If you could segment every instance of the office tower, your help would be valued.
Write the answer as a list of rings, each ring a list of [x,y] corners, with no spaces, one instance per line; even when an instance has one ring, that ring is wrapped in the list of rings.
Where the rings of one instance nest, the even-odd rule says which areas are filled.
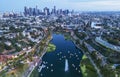
[[[33,15],[33,7],[32,9],[30,6],[28,15],[31,16]]]
[[[27,16],[28,14],[28,9],[25,5],[24,10],[24,15]]]
[[[37,5],[34,11],[36,17],[37,16],[39,11],[37,7]]]
[[[64,15],[67,15],[69,12],[68,8],[67,10],[64,10]]]
[[[36,11],[35,13],[36,8],[32,8],[32,15],[35,16],[36,16]]]
[[[56,6],[54,6],[54,14],[56,14]]]
[[[46,16],[50,14],[49,9],[50,8],[45,7],[44,10],[44,12]]]
[[[56,14],[56,6],[54,6],[54,8],[52,10],[51,14]]]

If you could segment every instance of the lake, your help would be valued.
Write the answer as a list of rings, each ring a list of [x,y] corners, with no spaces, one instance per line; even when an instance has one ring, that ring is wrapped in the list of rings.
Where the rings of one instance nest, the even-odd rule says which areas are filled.
[[[53,35],[53,39],[51,41],[52,44],[56,45],[56,50],[48,53],[48,52],[43,56],[42,60],[43,60],[41,65],[39,66],[43,66],[43,70],[42,68],[41,72],[39,72],[39,77],[82,77],[82,74],[80,68],[80,62],[82,58],[83,54],[82,51],[77,48],[76,47],[74,43],[70,40],[65,40],[65,38],[63,34],[53,34],[52,37]]]

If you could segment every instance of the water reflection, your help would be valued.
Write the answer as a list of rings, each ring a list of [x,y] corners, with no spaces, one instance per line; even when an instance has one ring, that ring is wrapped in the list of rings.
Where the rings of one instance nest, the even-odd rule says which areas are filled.
[[[79,67],[80,61],[81,59],[83,54],[82,54],[80,50],[75,47],[74,43],[70,40],[65,40],[63,35],[61,34],[53,34],[53,40],[50,42],[56,45],[56,50],[52,52],[48,53],[46,53],[43,57],[43,61],[41,65],[38,67],[42,67],[41,71],[40,69],[38,69],[40,73],[39,72],[39,77],[82,77],[82,75],[80,71],[80,65]],[[66,71],[68,72],[65,72]]]

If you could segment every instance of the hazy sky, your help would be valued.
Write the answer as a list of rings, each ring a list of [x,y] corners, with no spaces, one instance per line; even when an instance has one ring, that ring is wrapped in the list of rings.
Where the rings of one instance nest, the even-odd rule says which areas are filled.
[[[0,3],[0,12],[4,12],[17,11],[15,12],[23,11],[25,5],[26,6],[31,7],[35,7],[37,4],[38,8],[40,8],[41,9],[45,7],[46,6],[50,8],[52,8],[54,5],[58,8],[66,9],[67,8],[71,10],[73,9],[77,11],[120,11],[120,0],[1,0]]]

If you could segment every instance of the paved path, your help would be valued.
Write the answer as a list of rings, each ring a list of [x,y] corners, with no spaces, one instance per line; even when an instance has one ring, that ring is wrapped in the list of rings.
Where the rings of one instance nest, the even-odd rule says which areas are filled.
[[[36,61],[34,61],[33,64],[31,64],[29,68],[22,77],[30,77],[31,74],[37,65],[35,65],[36,63]],[[43,62],[40,63],[40,60],[42,60],[42,58],[46,52],[47,48],[48,47],[44,47],[42,55],[39,59],[38,63],[36,64],[41,64]],[[52,38],[49,40],[48,39],[45,46],[47,46],[49,42]],[[40,50],[36,50],[36,52],[38,51]],[[39,48],[38,47],[38,49],[39,49]]]
[[[102,74],[100,72],[99,68],[97,66],[94,62],[89,54],[85,53],[85,51],[83,49],[80,48],[80,46],[75,44],[81,50],[81,49],[84,54],[87,56],[94,67],[96,70],[99,77],[103,77]],[[75,40],[78,39],[74,34],[74,38]],[[75,43],[75,41],[73,41]],[[76,38],[76,39],[75,38]]]

